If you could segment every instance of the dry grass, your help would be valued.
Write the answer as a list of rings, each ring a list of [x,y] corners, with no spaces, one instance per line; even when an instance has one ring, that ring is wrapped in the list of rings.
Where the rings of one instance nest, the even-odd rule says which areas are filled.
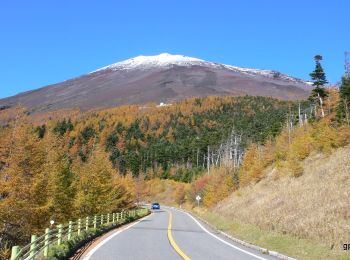
[[[349,255],[339,251],[331,250],[326,246],[314,240],[299,238],[295,236],[274,231],[267,231],[262,229],[255,225],[245,223],[238,219],[225,216],[204,208],[195,208],[190,209],[194,214],[204,219],[216,227],[216,228],[234,236],[235,237],[270,250],[279,252],[289,256],[292,256],[298,259],[311,260],[327,260],[331,259],[344,260],[349,259]]]
[[[319,154],[310,156],[300,164],[304,169],[304,174],[298,178],[288,177],[281,177],[280,170],[270,169],[270,174],[257,184],[246,187],[233,194],[217,206],[218,213],[259,227],[264,230],[277,232],[324,243],[332,251],[342,253],[342,244],[350,242],[350,146],[338,149],[328,156]]]

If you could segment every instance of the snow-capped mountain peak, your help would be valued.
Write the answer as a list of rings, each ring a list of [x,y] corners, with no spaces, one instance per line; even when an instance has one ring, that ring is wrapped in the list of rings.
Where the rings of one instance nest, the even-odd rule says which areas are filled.
[[[92,73],[105,70],[119,71],[140,70],[148,70],[154,68],[167,68],[175,66],[184,66],[188,67],[195,66],[200,66],[209,68],[214,69],[222,69],[237,72],[254,77],[277,78],[281,80],[297,82],[301,82],[308,85],[308,82],[280,73],[276,71],[259,69],[245,68],[213,62],[206,61],[201,59],[190,57],[182,55],[174,55],[167,53],[160,53],[162,54],[151,56],[144,56],[142,55],[119,62],[106,66],[95,71],[91,72]]]
[[[189,57],[181,55],[174,55],[167,53],[163,53],[158,55],[152,56],[145,56],[141,55],[136,57],[119,62],[110,65],[102,68],[96,71],[98,71],[107,69],[116,70],[141,69],[146,69],[152,67],[164,67],[172,65],[187,66],[195,65],[197,63],[206,62],[200,59]]]

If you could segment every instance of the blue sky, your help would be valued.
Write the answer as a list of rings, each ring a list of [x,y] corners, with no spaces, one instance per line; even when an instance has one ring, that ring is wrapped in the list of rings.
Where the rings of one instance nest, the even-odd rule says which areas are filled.
[[[309,78],[308,74],[314,68],[313,59],[314,54],[321,54],[324,58],[323,64],[329,80],[333,83],[338,81],[343,72],[344,51],[350,49],[349,19],[350,1],[346,0],[329,1],[325,0],[199,0],[132,0],[124,1],[63,0],[59,1],[37,0],[1,0],[0,8],[0,98],[61,81],[92,71],[100,67],[125,59],[139,55],[153,55],[165,52],[185,55],[237,66],[276,70],[305,79]]]

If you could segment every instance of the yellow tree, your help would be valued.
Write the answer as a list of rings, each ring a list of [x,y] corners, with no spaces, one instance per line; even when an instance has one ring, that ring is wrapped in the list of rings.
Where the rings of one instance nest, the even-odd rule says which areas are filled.
[[[51,132],[48,132],[46,139],[46,151],[47,153],[45,167],[45,171],[49,178],[49,190],[50,194],[49,207],[50,212],[49,213],[50,217],[59,223],[63,223],[73,217],[74,211],[74,201],[76,190],[74,179],[74,175],[71,169],[71,164],[65,146],[64,140],[62,137],[55,135]]]
[[[118,210],[119,209],[124,206],[127,199],[127,192],[124,186],[121,185],[117,175],[110,162],[107,155],[101,147],[97,146],[88,162],[77,165],[76,168],[78,173],[77,186],[78,188],[76,202],[76,207],[79,212],[79,215],[86,215],[99,214]]]
[[[11,136],[11,145],[9,154],[7,159],[6,166],[1,173],[0,186],[1,195],[0,206],[0,219],[4,228],[4,232],[14,239],[27,239],[30,234],[37,231],[42,228],[42,224],[46,222],[47,210],[47,177],[43,171],[43,167],[45,160],[45,151],[40,141],[35,135],[31,126],[27,125],[21,125],[16,127]]]

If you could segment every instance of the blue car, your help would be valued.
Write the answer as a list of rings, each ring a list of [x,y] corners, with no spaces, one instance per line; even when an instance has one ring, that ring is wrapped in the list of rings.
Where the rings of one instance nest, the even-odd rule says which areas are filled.
[[[159,211],[160,207],[160,204],[158,203],[152,203],[151,209],[158,209]]]

